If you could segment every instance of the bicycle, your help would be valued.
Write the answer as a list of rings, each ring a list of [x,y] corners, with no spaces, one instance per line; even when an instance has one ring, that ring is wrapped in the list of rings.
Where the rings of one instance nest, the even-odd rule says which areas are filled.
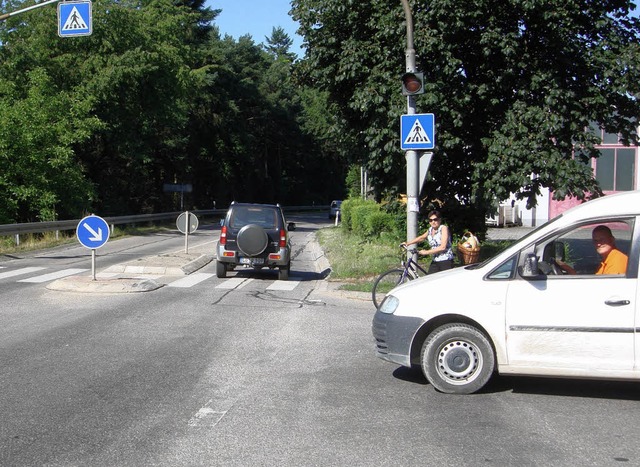
[[[389,291],[401,284],[427,274],[427,271],[418,264],[413,258],[412,252],[404,245],[399,245],[403,250],[401,262],[401,268],[393,269],[382,273],[375,281],[373,286],[372,295],[373,302],[377,310]],[[404,260],[405,254],[408,259]]]

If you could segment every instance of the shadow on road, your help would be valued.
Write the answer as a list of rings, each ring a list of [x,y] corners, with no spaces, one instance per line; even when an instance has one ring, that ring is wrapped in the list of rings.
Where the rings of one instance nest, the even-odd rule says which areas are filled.
[[[278,278],[278,269],[271,270],[267,269],[255,270],[252,268],[237,268],[228,272],[227,277],[232,277],[251,278],[261,280],[273,280]],[[324,280],[330,273],[330,269],[321,272],[301,271],[296,271],[295,269],[291,269],[290,274],[290,280],[305,282],[320,280]]]
[[[640,383],[624,381],[606,381],[571,379],[504,376],[495,375],[489,382],[478,394],[492,394],[506,392],[512,392],[518,394],[545,395],[590,398],[613,399],[635,401],[640,401]],[[414,368],[398,367],[393,373],[394,377],[400,380],[421,385],[429,385],[420,368]]]

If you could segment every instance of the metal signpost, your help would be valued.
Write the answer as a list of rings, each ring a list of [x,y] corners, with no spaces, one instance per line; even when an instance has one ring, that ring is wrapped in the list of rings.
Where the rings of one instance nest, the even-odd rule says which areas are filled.
[[[196,215],[188,211],[187,211],[180,214],[177,219],[176,224],[177,227],[180,232],[185,234],[185,254],[189,253],[188,252],[188,238],[189,234],[195,232],[200,224]]]
[[[94,215],[90,215],[80,220],[76,229],[76,235],[79,241],[83,246],[92,250],[92,277],[94,281],[96,280],[95,263],[95,250],[106,244],[109,238],[110,232],[109,226],[103,218]]]

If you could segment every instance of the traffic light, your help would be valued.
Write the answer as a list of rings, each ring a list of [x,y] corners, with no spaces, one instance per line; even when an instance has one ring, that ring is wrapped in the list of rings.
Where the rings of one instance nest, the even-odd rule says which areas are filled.
[[[402,94],[406,96],[413,95],[423,94],[424,90],[423,73],[413,72],[407,72],[402,77]]]

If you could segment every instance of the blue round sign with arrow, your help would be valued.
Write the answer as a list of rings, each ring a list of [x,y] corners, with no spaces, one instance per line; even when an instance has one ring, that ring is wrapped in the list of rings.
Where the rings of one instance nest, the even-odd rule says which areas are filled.
[[[94,215],[90,215],[82,219],[78,224],[76,231],[76,235],[79,241],[85,248],[96,249],[104,245],[108,241],[110,232],[109,226],[103,218]]]

